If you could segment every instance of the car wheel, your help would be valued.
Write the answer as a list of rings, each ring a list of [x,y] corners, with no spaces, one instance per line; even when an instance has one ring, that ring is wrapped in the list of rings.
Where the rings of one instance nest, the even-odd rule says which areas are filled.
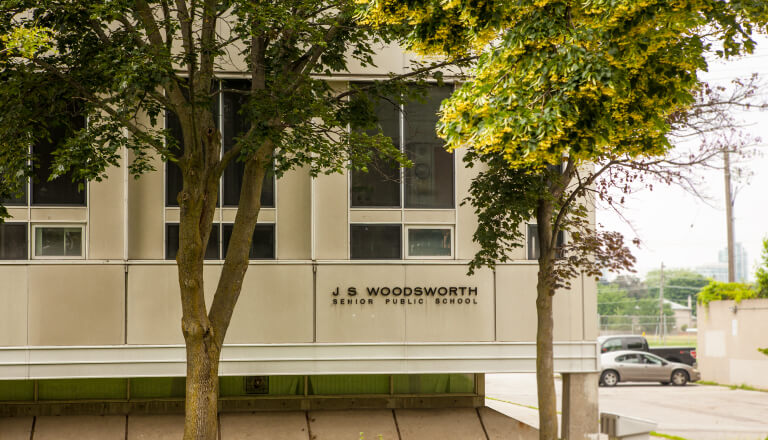
[[[613,370],[607,370],[602,373],[600,380],[600,383],[605,386],[611,387],[616,385],[619,381],[619,376],[617,372]]]
[[[688,373],[683,370],[674,370],[671,376],[671,381],[673,385],[678,386],[685,386],[689,379]]]

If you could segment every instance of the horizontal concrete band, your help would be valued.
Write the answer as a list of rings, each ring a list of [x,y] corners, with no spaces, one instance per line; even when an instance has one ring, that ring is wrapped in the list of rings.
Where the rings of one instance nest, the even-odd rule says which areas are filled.
[[[318,396],[255,396],[235,398],[220,397],[218,401],[219,412],[224,413],[262,411],[348,410],[360,409],[459,408],[473,408],[482,407],[486,401],[483,395],[444,395],[394,396],[390,395]],[[184,414],[184,398],[174,399],[153,399],[116,401],[112,400],[106,401],[93,400],[85,401],[4,402],[0,407],[0,417],[89,415],[166,414]]]
[[[536,347],[534,343],[479,342],[474,343],[362,343],[348,344],[326,343],[225,345],[221,357],[220,374],[224,376],[259,375],[379,374],[535,372]],[[0,347],[0,380],[23,379],[137,377],[172,377],[185,375],[186,350],[183,345],[119,345],[113,346],[45,347]],[[558,373],[598,372],[599,351],[596,342],[592,341],[554,342],[554,366]]]

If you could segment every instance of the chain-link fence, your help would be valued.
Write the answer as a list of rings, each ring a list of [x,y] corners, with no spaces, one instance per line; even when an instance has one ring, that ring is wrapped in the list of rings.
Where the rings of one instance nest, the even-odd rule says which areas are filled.
[[[650,345],[678,345],[695,346],[697,336],[695,332],[688,329],[695,327],[695,323],[677,323],[673,317],[665,316],[661,321],[659,315],[606,315],[599,317],[599,327],[600,335],[632,334],[645,336]]]

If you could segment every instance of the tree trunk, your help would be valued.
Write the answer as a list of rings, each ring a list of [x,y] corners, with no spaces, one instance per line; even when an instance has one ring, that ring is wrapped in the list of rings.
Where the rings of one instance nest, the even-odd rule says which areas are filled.
[[[204,291],[204,258],[211,232],[219,189],[219,175],[214,171],[221,147],[219,134],[215,127],[213,115],[206,109],[198,114],[184,113],[180,118],[184,139],[185,153],[180,163],[183,174],[183,187],[178,199],[180,208],[179,247],[176,258],[177,262],[182,308],[182,330],[186,344],[187,362],[184,440],[216,440],[218,436],[218,365],[221,348],[217,327],[213,326],[207,314]]]
[[[539,281],[537,287],[537,298],[536,302],[537,312],[537,334],[536,338],[537,350],[536,366],[537,370],[537,383],[540,435],[540,440],[554,440],[558,438],[558,424],[556,408],[556,396],[554,380],[553,343],[553,314],[552,309],[553,297],[550,292],[550,288]]]
[[[536,366],[539,418],[540,440],[554,440],[558,438],[557,402],[554,379],[553,340],[553,280],[554,248],[552,242],[553,233],[552,229],[553,203],[548,200],[542,200],[537,210],[538,234],[540,246],[539,269],[537,284],[537,334],[536,339],[537,351]]]
[[[218,436],[218,403],[219,383],[218,370],[220,350],[213,344],[213,335],[209,332],[203,335],[194,335],[187,339],[186,347],[187,357],[187,372],[186,383],[184,440],[216,440]]]

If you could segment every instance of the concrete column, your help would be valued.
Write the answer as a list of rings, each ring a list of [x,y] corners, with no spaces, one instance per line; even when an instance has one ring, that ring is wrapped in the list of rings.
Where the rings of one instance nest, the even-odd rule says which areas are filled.
[[[566,440],[582,440],[599,438],[599,423],[598,390],[599,373],[562,373],[562,438]]]

